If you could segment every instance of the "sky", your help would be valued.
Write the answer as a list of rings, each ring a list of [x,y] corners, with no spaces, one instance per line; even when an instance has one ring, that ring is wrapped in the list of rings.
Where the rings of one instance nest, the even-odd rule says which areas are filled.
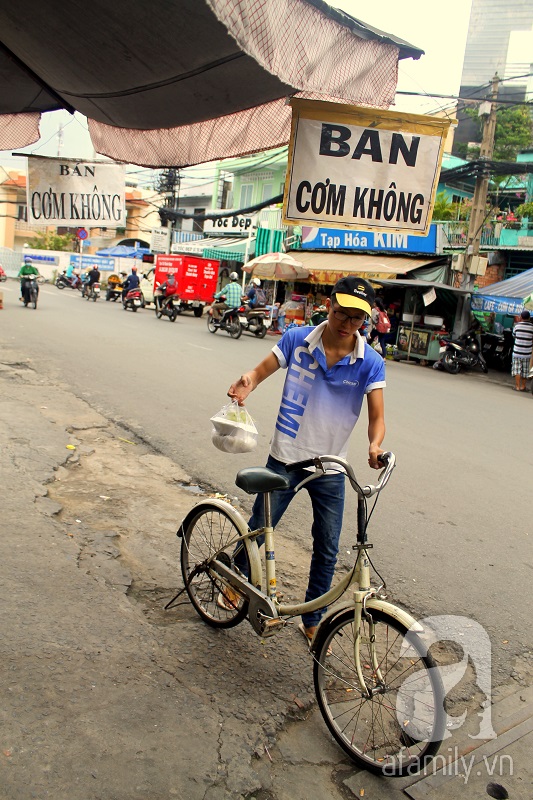
[[[366,0],[329,0],[330,4],[340,8],[360,20],[388,33],[395,35],[424,50],[426,54],[418,60],[404,59],[399,63],[398,90],[426,93],[458,94],[459,90],[471,4],[471,0],[447,0],[446,4],[432,0],[408,6],[398,0],[378,0],[373,5]],[[66,110],[43,114],[41,124],[41,140],[20,152],[40,155],[90,159],[96,157],[88,133],[85,118],[78,114],[71,116]],[[397,95],[396,103],[391,109],[425,114],[449,106],[450,101],[420,97],[408,97]],[[0,168],[15,170],[24,168],[24,159],[12,157],[10,151],[0,151]],[[132,177],[148,180],[150,171],[132,167]],[[194,176],[213,174],[213,165],[193,169]],[[60,125],[64,126],[60,148],[57,133]],[[195,186],[202,183],[201,176],[199,181],[195,179]]]
[[[330,4],[343,10],[359,20],[400,38],[426,52],[419,60],[403,59],[399,62],[399,77],[397,90],[457,95],[459,91],[472,0],[448,0],[444,3],[428,0],[414,4],[407,4],[398,0],[377,0],[373,4],[362,0],[329,0]],[[448,102],[440,100],[397,96],[395,105],[391,110],[410,111],[414,113],[429,113],[438,109],[442,103],[445,107]]]

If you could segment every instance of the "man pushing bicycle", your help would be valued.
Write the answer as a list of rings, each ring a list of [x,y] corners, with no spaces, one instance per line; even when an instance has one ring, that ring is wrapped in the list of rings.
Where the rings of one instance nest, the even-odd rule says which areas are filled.
[[[358,332],[366,318],[370,316],[375,297],[373,287],[366,281],[352,276],[343,278],[336,283],[326,304],[328,315],[326,320],[316,327],[299,327],[288,330],[265,359],[231,385],[228,395],[242,404],[253,390],[281,367],[288,370],[266,467],[290,480],[290,488],[272,492],[272,524],[276,526],[294,496],[294,489],[308,473],[304,470],[286,472],[285,465],[327,453],[346,458],[349,438],[359,417],[365,394],[368,411],[369,465],[376,470],[383,467],[378,461],[385,432],[383,390],[386,384],[384,361]],[[313,551],[305,600],[309,601],[327,592],[331,585],[337,558],[344,506],[345,474],[332,471],[306,484],[313,508]],[[311,641],[323,611],[302,615],[301,631]],[[251,531],[264,526],[262,497],[257,496],[249,523]],[[236,554],[235,564],[242,569],[247,569]]]

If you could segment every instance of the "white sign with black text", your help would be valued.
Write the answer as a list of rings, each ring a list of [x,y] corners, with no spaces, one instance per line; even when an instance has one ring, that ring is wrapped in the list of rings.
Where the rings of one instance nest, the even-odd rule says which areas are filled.
[[[150,250],[155,253],[165,254],[169,253],[170,233],[171,228],[155,228],[151,230]]]
[[[125,165],[101,162],[86,162],[73,159],[53,158],[28,156],[28,175],[27,196],[28,222],[32,224],[74,227],[104,227],[108,228],[125,227],[126,223],[125,194]]]
[[[293,115],[284,203],[284,223],[293,224],[406,232],[416,235],[426,235],[429,229],[445,139],[451,120],[425,116],[346,106],[340,104],[292,99]]]
[[[229,235],[234,237],[241,236],[248,236],[255,225],[255,218],[251,216],[237,214],[233,216],[220,217],[216,219],[205,219],[203,229],[205,234],[216,234],[220,236]]]

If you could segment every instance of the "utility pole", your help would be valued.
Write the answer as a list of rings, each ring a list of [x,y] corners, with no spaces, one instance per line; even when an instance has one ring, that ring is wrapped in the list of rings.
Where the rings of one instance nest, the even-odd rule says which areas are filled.
[[[461,288],[472,292],[475,281],[475,275],[471,271],[472,261],[478,258],[482,231],[486,213],[486,205],[489,181],[489,172],[484,168],[477,175],[467,238],[467,244],[461,281]],[[479,159],[483,161],[490,161],[493,155],[496,125],[496,102],[498,94],[499,79],[497,72],[492,80],[491,101],[481,104],[479,113],[484,116],[484,120]],[[463,298],[461,307],[456,319],[454,334],[461,334],[468,328],[470,313],[470,298]]]
[[[179,193],[181,178],[179,169],[175,168],[169,168],[161,173],[157,186],[158,193],[165,195],[165,205],[159,209],[160,218],[162,227],[170,228],[168,244],[168,252],[171,253],[172,237],[174,226],[174,220],[169,217],[164,211],[169,210],[176,211],[179,201]]]

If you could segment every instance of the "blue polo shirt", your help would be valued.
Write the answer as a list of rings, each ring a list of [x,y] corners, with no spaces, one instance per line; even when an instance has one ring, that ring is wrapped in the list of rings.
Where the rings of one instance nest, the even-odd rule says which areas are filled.
[[[284,463],[288,463],[320,455],[329,454],[346,458],[349,438],[359,417],[364,396],[371,391],[385,386],[385,370],[383,358],[368,345],[360,334],[356,331],[356,343],[353,351],[328,369],[322,342],[322,334],[327,325],[327,320],[316,327],[299,327],[288,330],[272,350],[281,367],[287,369],[282,397],[270,450],[273,457]]]

